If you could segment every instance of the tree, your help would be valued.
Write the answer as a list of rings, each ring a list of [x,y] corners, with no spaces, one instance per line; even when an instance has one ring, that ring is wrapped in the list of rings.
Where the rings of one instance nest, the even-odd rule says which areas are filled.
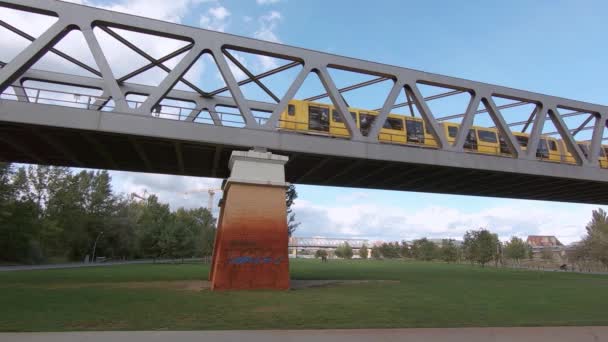
[[[477,261],[483,268],[486,263],[491,261],[495,259],[497,255],[498,240],[495,235],[484,229],[481,229],[477,235],[477,249],[478,253],[476,257]]]
[[[587,233],[579,247],[580,251],[581,257],[592,260],[598,261],[608,267],[608,214],[601,208],[592,212],[592,220],[587,224],[586,229]]]
[[[401,241],[401,244],[399,249],[399,253],[402,258],[407,258],[411,257],[410,246],[405,242],[407,241]]]
[[[504,254],[506,258],[513,260],[519,265],[520,260],[527,258],[528,249],[527,244],[523,240],[519,238],[514,236],[511,240],[506,243],[504,249]]]
[[[288,235],[291,237],[293,233],[297,228],[301,223],[296,221],[295,214],[292,210],[292,206],[295,200],[298,196],[295,186],[296,185],[290,184],[286,191],[286,197],[287,219],[287,223]]]
[[[438,257],[438,246],[434,243],[425,238],[421,238],[423,239],[414,240],[412,244],[412,256],[418,260],[430,261]]]
[[[484,268],[485,264],[493,260],[497,263],[500,257],[500,244],[497,235],[491,233],[485,229],[481,229],[476,231],[467,231],[464,236],[463,251],[466,259],[470,261],[479,263]]]
[[[347,243],[349,242],[344,242],[344,243],[340,245],[336,248],[335,255],[341,258],[347,259],[351,259],[353,255],[353,251],[351,246]]]
[[[442,242],[442,246],[440,250],[441,258],[444,262],[445,261],[449,263],[452,262],[456,262],[458,259],[458,249],[455,244],[453,240],[449,239],[444,239]]]
[[[378,246],[373,246],[371,252],[371,257],[375,259],[380,259],[382,256],[380,249]]]
[[[317,249],[315,253],[315,258],[323,258],[323,257],[327,258],[328,254],[326,250],[324,249]]]
[[[366,245],[362,245],[362,246],[359,250],[359,255],[361,259],[367,259],[368,257],[368,249]]]
[[[380,253],[381,253],[384,258],[399,258],[400,256],[400,252],[399,243],[397,242],[394,243],[392,242],[388,243],[383,243],[379,248]]]

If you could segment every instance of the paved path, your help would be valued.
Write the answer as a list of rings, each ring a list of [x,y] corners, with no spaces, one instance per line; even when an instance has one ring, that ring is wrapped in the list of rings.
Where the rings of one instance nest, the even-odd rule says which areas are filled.
[[[479,342],[483,341],[502,342],[524,342],[528,341],[541,342],[588,342],[608,341],[608,327],[536,327],[532,328],[458,328],[436,329],[372,329],[350,330],[286,330],[280,331],[274,330],[258,331],[190,331],[172,332],[168,331],[150,332],[79,332],[57,333],[0,333],[0,341],[5,342],[138,342],[163,342],[167,341],[194,342],[217,341],[221,342],[234,341],[263,342],[320,342],[329,341],[336,342],[391,341],[426,342],[448,341],[461,342]]]
[[[180,263],[181,259],[158,260],[148,259],[143,259],[139,260],[117,261],[112,261],[96,263],[71,263],[55,264],[33,265],[0,266],[0,272],[7,271],[39,270],[50,269],[81,268],[82,267],[96,267],[120,265],[135,264],[167,263],[171,263],[175,262]],[[183,261],[186,262],[201,261],[201,258],[188,258]]]

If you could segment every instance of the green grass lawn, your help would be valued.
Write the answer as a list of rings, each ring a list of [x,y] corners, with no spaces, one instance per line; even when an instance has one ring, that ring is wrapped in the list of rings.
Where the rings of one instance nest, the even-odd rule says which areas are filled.
[[[464,265],[452,265],[406,261],[332,261],[325,263],[315,260],[297,260],[291,264],[292,279],[345,279],[396,280],[400,282],[369,283],[278,292],[264,291],[221,292],[185,290],[176,288],[115,285],[134,282],[205,280],[209,266],[195,264],[130,265],[93,268],[7,272],[0,273],[0,331],[129,330],[246,329],[355,328],[498,326],[570,325],[608,325],[608,276],[486,268]]]

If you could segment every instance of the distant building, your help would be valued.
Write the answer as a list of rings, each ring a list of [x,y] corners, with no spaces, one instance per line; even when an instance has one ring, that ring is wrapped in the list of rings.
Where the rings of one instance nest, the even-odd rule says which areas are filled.
[[[353,258],[359,258],[359,250],[364,244],[368,249],[368,257],[370,256],[372,244],[366,239],[338,238],[310,237],[290,237],[288,248],[290,258],[313,258],[317,250],[323,249],[327,251],[330,258],[334,257],[336,248],[340,245],[347,243],[353,248]]]
[[[549,250],[553,255],[553,259],[560,261],[565,259],[566,255],[566,247],[554,236],[529,235],[526,241],[530,248],[531,246],[533,258],[541,259],[543,252]]]

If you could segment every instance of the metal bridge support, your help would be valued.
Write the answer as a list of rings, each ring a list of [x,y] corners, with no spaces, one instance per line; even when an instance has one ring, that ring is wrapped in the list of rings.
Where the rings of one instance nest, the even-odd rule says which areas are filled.
[[[216,234],[210,278],[212,290],[263,289],[285,290],[289,288],[288,235],[287,228],[285,194],[286,187],[284,166],[289,158],[268,152],[248,151],[234,151],[229,162],[231,173],[225,183],[217,234]]]

